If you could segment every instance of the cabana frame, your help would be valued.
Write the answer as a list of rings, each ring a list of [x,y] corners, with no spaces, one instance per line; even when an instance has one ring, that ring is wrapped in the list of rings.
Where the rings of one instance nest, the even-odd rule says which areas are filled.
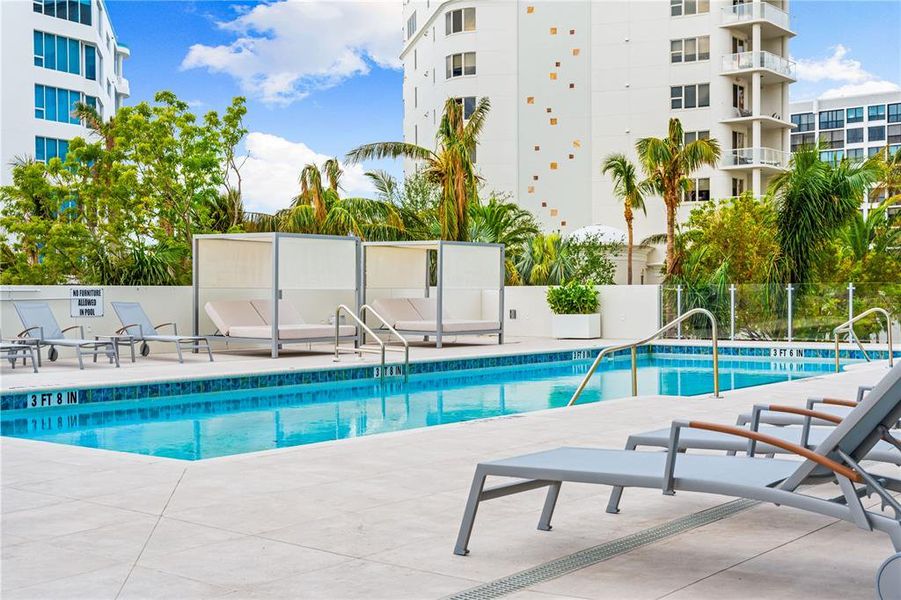
[[[313,234],[299,234],[276,232],[263,232],[261,233],[203,234],[194,236],[192,244],[193,248],[192,285],[193,308],[192,315],[193,335],[199,336],[200,321],[201,267],[200,261],[201,243],[206,240],[232,240],[240,242],[267,242],[271,244],[271,291],[269,298],[272,307],[270,317],[271,337],[241,337],[217,334],[203,336],[209,340],[255,344],[267,343],[271,344],[271,357],[277,358],[282,345],[291,344],[334,343],[335,339],[334,332],[324,336],[296,338],[279,338],[279,303],[283,291],[280,285],[280,240],[291,239],[315,239],[351,242],[355,244],[354,258],[355,266],[353,295],[356,311],[362,305],[362,247],[360,239],[355,236],[337,236]],[[359,344],[360,340],[359,328],[355,328],[355,334],[339,336],[339,340],[350,341]],[[323,255],[322,260],[328,262],[328,257]],[[335,306],[343,303],[336,300]]]
[[[431,293],[429,252],[433,250],[437,253],[435,293],[436,297],[436,329],[432,331],[412,330],[394,326],[396,330],[402,335],[422,336],[427,342],[430,336],[434,336],[437,349],[442,347],[443,339],[446,335],[456,336],[497,335],[499,344],[503,344],[504,332],[505,247],[503,244],[475,242],[467,242],[440,240],[423,241],[363,242],[362,289],[362,297],[363,305],[368,305],[367,256],[368,248],[388,247],[418,249],[423,250],[425,255],[424,274],[424,297],[429,298]],[[449,332],[445,333],[444,326],[445,286],[446,282],[445,267],[446,263],[445,249],[453,246],[474,247],[488,247],[497,249],[499,265],[499,276],[496,288],[481,288],[485,290],[494,289],[498,290],[498,312],[497,319],[498,327]]]

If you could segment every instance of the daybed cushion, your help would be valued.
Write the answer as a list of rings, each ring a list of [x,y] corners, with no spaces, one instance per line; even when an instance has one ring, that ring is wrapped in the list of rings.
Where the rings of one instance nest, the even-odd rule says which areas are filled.
[[[279,340],[295,340],[321,338],[333,338],[335,333],[334,326],[327,325],[298,324],[294,325],[282,325],[279,329]],[[230,337],[271,339],[271,325],[259,325],[257,326],[232,326],[230,332]],[[353,336],[356,332],[354,326],[340,325],[339,330],[339,336]]]
[[[429,297],[420,297],[416,298],[409,298],[408,300],[415,310],[420,315],[418,320],[433,321],[437,320],[437,299]],[[448,307],[444,306],[445,317],[447,317],[447,312]],[[415,320],[413,319],[402,319],[405,320]]]
[[[400,321],[417,321],[423,319],[407,298],[382,298],[371,301],[372,308],[389,322],[393,326]]]
[[[442,333],[463,333],[471,331],[478,331],[495,330],[499,329],[499,324],[497,321],[477,320],[466,320],[444,319]],[[433,320],[416,320],[414,321],[399,321],[393,326],[400,331],[431,332],[433,333],[437,331],[437,322]]]
[[[304,324],[305,322],[299,314],[293,304],[287,300],[281,299],[278,306],[279,313],[278,317],[280,326]],[[270,319],[272,308],[272,300],[267,300],[258,299],[250,301],[266,325],[271,325]]]
[[[232,330],[236,327],[242,327],[265,326],[266,324],[249,300],[218,300],[205,303],[205,310],[221,334],[226,335],[233,335]]]

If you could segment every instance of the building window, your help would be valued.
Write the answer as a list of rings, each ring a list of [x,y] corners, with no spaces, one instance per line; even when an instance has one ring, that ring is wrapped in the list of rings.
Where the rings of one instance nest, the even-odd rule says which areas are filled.
[[[456,33],[474,31],[476,27],[476,19],[475,8],[464,8],[462,9],[452,10],[445,13],[446,36]]]
[[[709,12],[709,0],[670,0],[671,10],[671,15],[676,16],[700,14]]]
[[[844,127],[844,110],[831,110],[829,111],[821,111],[819,114],[819,129],[835,129]]]
[[[826,151],[820,152],[820,161],[826,162],[834,164],[840,162],[842,159],[844,154],[843,150],[830,150]]]
[[[683,193],[683,201],[690,202],[695,202],[710,201],[710,178],[700,178],[691,180],[692,185],[691,189]]]
[[[709,106],[709,84],[692,84],[683,86],[671,86],[671,109],[685,109],[707,107]]]
[[[456,103],[462,106],[463,112],[463,116],[464,120],[468,120],[472,115],[475,109],[476,105],[476,96],[469,96],[467,97],[459,97],[455,98]]]
[[[80,120],[74,114],[77,103],[81,102],[82,97],[80,92],[35,84],[35,118],[63,123],[80,124]]]
[[[863,122],[863,107],[856,107],[854,108],[848,108],[846,112],[846,122],[850,124],[850,123],[854,123]]]
[[[84,49],[85,78],[87,79],[96,81],[98,79],[97,74],[97,57],[96,48],[93,46],[85,44]]]
[[[813,146],[816,141],[814,133],[806,133],[802,134],[791,134],[791,151],[794,152],[803,146]]]
[[[868,150],[868,157],[872,157],[879,153],[883,148],[881,147],[869,147]]]
[[[78,75],[81,74],[80,42],[77,40],[38,31],[33,31],[34,65],[45,68]]]
[[[732,178],[732,196],[737,197],[744,193],[745,187],[745,183],[744,179],[738,178]]]
[[[671,41],[671,63],[691,62],[704,60],[708,60],[710,55],[709,46],[709,36],[701,36],[703,37],[680,39]]]
[[[59,158],[64,161],[68,152],[69,141],[65,140],[35,136],[35,161],[46,162],[53,158]]]
[[[863,128],[855,128],[853,129],[848,129],[846,133],[846,139],[848,144],[855,143],[861,143],[864,141]]]
[[[416,33],[417,27],[416,11],[414,11],[407,21],[407,40],[411,39]]]
[[[901,122],[901,103],[896,103],[887,105],[888,121],[890,123],[896,123]]]
[[[41,14],[91,26],[92,23],[91,0],[33,0],[33,11]]]
[[[887,144],[896,144],[901,143],[901,124],[896,124],[887,126]]]
[[[796,127],[795,131],[802,132],[813,131],[815,127],[815,118],[814,113],[799,113],[791,115],[791,121]]]
[[[868,107],[868,120],[870,121],[885,120],[886,112],[885,105],[873,105]]]
[[[827,148],[842,148],[844,145],[844,130],[836,130],[834,131],[828,131],[821,133],[820,138],[821,143]]]
[[[687,144],[695,141],[701,139],[709,139],[710,135],[708,130],[703,130],[699,131],[694,131],[684,132],[684,143]]]
[[[873,126],[868,128],[868,141],[872,142],[875,141],[885,141],[885,126]]]
[[[861,162],[864,158],[864,148],[855,148],[847,150],[847,158],[854,162]]]
[[[476,75],[476,52],[465,52],[446,56],[446,79],[458,77],[466,75]]]

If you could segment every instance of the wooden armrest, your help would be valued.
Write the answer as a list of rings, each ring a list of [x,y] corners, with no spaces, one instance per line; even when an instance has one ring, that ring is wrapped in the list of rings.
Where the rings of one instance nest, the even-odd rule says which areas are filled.
[[[832,414],[812,410],[798,407],[778,405],[769,405],[766,410],[800,415],[823,420],[836,424],[842,423],[842,418]]]
[[[43,336],[42,330],[44,329],[40,326],[35,326],[26,329],[17,334],[17,338],[32,337],[27,335],[31,331],[37,330],[41,332],[41,339]]]
[[[690,421],[688,426],[692,428],[712,431],[742,437],[783,449],[791,453],[796,454],[814,462],[852,481],[859,483],[863,481],[862,477],[853,469],[808,449],[776,437],[748,430],[740,427],[695,421]]]
[[[858,402],[849,400],[836,399],[830,398],[823,398],[818,402],[822,404],[839,406],[850,407],[852,408],[858,406]]]
[[[176,323],[172,322],[164,322],[166,323],[162,323],[155,325],[155,329],[157,329],[168,326],[171,326],[175,335],[177,335],[177,327]]]
[[[75,325],[61,329],[61,332],[64,333],[71,330],[80,328],[82,326],[78,325]]]

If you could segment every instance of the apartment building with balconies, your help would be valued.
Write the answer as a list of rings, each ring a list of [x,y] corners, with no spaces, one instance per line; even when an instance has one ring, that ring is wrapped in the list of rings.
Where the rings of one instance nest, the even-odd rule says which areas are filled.
[[[129,94],[129,83],[123,74],[123,62],[130,54],[129,48],[117,41],[104,0],[0,0],[0,137],[0,184],[11,184],[11,164],[20,159],[48,160],[55,157],[64,158],[70,141],[76,137],[88,137],[91,133],[72,112],[78,102],[93,106],[105,120],[114,115]]]
[[[786,2],[720,2],[704,0],[652,0],[644,2],[571,0],[446,0],[409,0],[404,7],[406,41],[401,56],[404,66],[404,139],[432,147],[444,100],[452,97],[471,107],[479,97],[489,97],[492,109],[477,151],[477,166],[489,189],[506,192],[539,217],[546,229],[567,232],[592,223],[622,227],[622,207],[612,192],[612,182],[599,171],[605,155],[621,151],[635,160],[634,143],[644,136],[666,136],[669,117],[680,118],[688,139],[713,136],[722,146],[722,160],[716,167],[699,169],[679,215],[684,218],[698,202],[737,195],[747,190],[762,194],[770,178],[788,165],[791,124],[787,89],[795,77],[795,66],[788,58],[788,41],[792,36]],[[650,199],[647,216],[637,215],[636,239],[664,231],[662,202]]]

